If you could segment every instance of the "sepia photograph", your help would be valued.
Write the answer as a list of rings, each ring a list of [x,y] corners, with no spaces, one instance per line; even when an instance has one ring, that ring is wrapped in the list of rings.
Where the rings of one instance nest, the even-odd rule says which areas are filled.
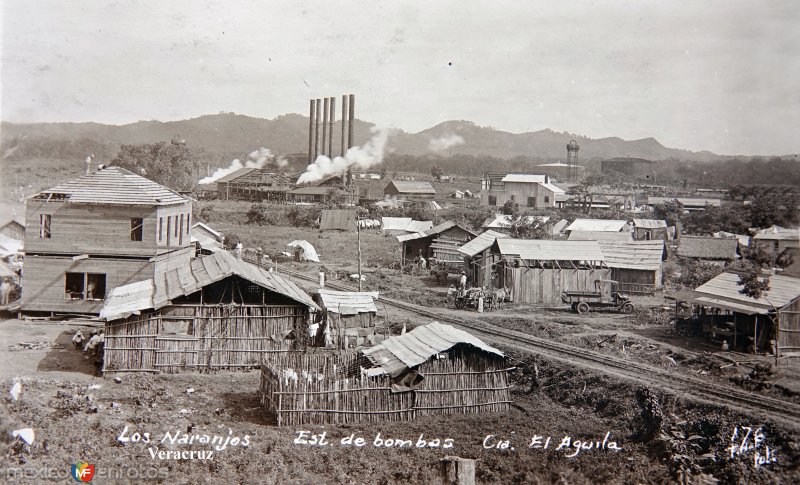
[[[424,1],[128,0],[4,0],[0,5],[0,458],[0,483],[321,484],[560,484],[800,484],[800,23],[800,3],[792,0]]]

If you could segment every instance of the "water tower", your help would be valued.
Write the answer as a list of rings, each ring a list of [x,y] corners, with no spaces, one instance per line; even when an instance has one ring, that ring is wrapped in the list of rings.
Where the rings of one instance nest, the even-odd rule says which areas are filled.
[[[577,164],[579,149],[580,148],[578,144],[575,140],[571,140],[566,146],[567,150],[567,161],[568,179],[571,181],[578,181],[578,168]]]

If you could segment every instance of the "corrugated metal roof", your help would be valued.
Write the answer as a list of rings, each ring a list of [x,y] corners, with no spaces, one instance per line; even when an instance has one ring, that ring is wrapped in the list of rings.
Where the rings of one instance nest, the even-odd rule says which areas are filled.
[[[247,176],[253,172],[261,170],[257,168],[242,168],[235,171],[217,179],[211,183],[224,183],[233,181],[241,177]]]
[[[618,232],[624,230],[627,224],[626,220],[614,220],[592,219],[577,219],[564,230],[569,231],[581,231],[614,232]]]
[[[545,175],[523,174],[509,173],[502,178],[502,182],[532,183],[544,184],[549,182],[549,177]]]
[[[721,206],[721,199],[690,198],[660,197],[650,196],[647,200],[649,205],[658,204],[675,201],[676,200],[686,207],[691,207],[696,208],[703,207],[707,205],[718,207]]]
[[[454,222],[450,221],[446,221],[425,231],[412,233],[412,234],[401,235],[397,236],[398,241],[401,242],[423,238],[435,235],[445,231],[454,227],[458,227],[471,234],[474,236],[475,233],[460,226]]]
[[[695,294],[699,297],[715,298],[721,301],[736,303],[762,309],[760,313],[765,313],[775,307],[780,308],[790,303],[800,297],[800,278],[778,275],[771,276],[769,280],[770,290],[761,298],[757,300],[739,293],[738,274],[725,272],[719,275],[696,289]]]
[[[552,229],[552,233],[553,235],[557,235],[559,234],[568,226],[569,222],[565,219],[562,219],[554,225]]]
[[[654,271],[659,269],[662,263],[666,258],[666,250],[664,240],[652,240],[650,241],[631,241],[627,242],[607,241],[598,241],[604,255],[606,264],[611,268],[632,269]]]
[[[374,312],[377,313],[377,308],[374,302],[379,296],[379,292],[347,292],[331,290],[326,288],[320,288],[318,291],[324,307],[328,312],[352,315],[353,314]]]
[[[689,236],[683,236],[678,242],[677,253],[682,256],[693,258],[713,260],[733,260],[737,259],[738,240],[735,238],[693,237]]]
[[[667,228],[667,223],[663,220],[645,219],[641,219],[634,218],[632,221],[634,227],[639,228],[652,229],[663,228]]]
[[[0,260],[0,277],[11,277],[15,275],[15,274],[11,267],[4,261]]]
[[[785,228],[775,225],[770,228],[759,230],[753,239],[762,240],[789,240],[800,241],[800,228]]]
[[[386,217],[382,217],[381,221],[382,223],[382,229],[385,231],[393,230],[397,231],[418,232],[422,232],[432,228],[433,226],[432,221],[416,221],[409,218]]]
[[[391,181],[384,190],[384,193],[391,184],[396,188],[399,193],[416,194],[436,194],[436,192],[432,185],[428,182],[420,181]]]
[[[632,241],[633,239],[631,233],[627,232],[613,232],[591,231],[572,230],[567,240],[584,240],[607,241]]]
[[[62,198],[66,195],[66,201],[71,203],[162,206],[187,203],[188,200],[176,192],[164,186],[117,166],[112,166],[56,186],[32,196],[33,199]]]
[[[352,231],[356,230],[356,212],[353,210],[322,210],[320,221],[320,231],[331,230],[337,230]]]
[[[497,239],[495,243],[502,255],[511,256],[516,256],[522,259],[546,261],[556,260],[573,261],[604,261],[605,257],[597,241],[536,240],[510,239]]]
[[[458,249],[459,252],[469,257],[472,257],[481,252],[491,247],[497,238],[506,238],[510,237],[509,235],[491,230],[487,230],[475,238],[459,248]]]
[[[404,335],[392,337],[373,347],[362,352],[375,366],[383,368],[391,376],[401,375],[406,369],[418,366],[437,354],[447,351],[459,344],[469,344],[482,351],[504,357],[501,351],[485,343],[476,337],[462,330],[436,322],[417,327]]]
[[[118,319],[142,310],[157,309],[169,305],[172,299],[191,294],[210,284],[234,275],[238,276],[271,291],[285,296],[297,302],[313,308],[319,308],[307,293],[294,283],[275,273],[271,273],[256,266],[238,259],[229,253],[224,251],[191,260],[190,265],[156,273],[154,278],[111,289],[99,316],[109,321]]]
[[[24,244],[22,240],[13,239],[3,234],[0,234],[0,257],[5,257],[10,255],[15,254],[23,249]]]

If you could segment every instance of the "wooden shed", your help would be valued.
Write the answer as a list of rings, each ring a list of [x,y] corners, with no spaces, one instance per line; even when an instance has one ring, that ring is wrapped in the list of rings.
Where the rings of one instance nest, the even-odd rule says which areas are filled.
[[[762,352],[770,350],[770,342],[774,340],[776,356],[779,363],[796,363],[800,358],[800,278],[778,275],[769,276],[769,290],[757,300],[741,293],[737,274],[726,272],[721,274],[694,290],[692,303],[708,308],[720,309],[723,313],[711,312],[703,312],[707,315],[714,314],[714,319],[704,326],[705,333],[721,335],[728,338],[731,350]],[[727,322],[728,326],[722,325]]]
[[[13,217],[0,223],[0,235],[4,235],[11,239],[22,241],[25,236],[25,221],[20,217]]]
[[[494,269],[500,260],[500,255],[491,251],[495,241],[499,238],[506,238],[511,237],[507,234],[491,230],[487,230],[462,246],[457,250],[463,255],[464,259],[465,270],[469,281],[475,286],[484,286],[491,289],[501,287],[498,273]]]
[[[418,181],[406,181],[392,180],[384,189],[384,196],[403,198],[410,200],[433,200],[436,196],[436,191],[432,185],[428,182]]]
[[[735,237],[729,238],[721,238],[694,236],[682,236],[678,241],[677,250],[677,254],[687,258],[700,260],[721,266],[725,266],[739,258],[738,241]]]
[[[338,230],[341,231],[355,231],[357,227],[356,223],[357,218],[355,210],[322,210],[320,218],[320,231]]]
[[[510,288],[513,302],[552,305],[561,305],[560,295],[564,291],[595,291],[595,280],[610,280],[612,271],[605,262],[605,257],[597,241],[533,240],[507,239],[496,239],[491,250],[501,259],[495,266],[501,287]],[[604,285],[604,291],[608,291],[608,286]]]
[[[324,288],[320,288],[315,299],[322,309],[316,331],[316,345],[344,349],[377,343],[376,328],[376,320],[377,308],[374,301],[378,298],[378,292],[363,292],[337,291]]]
[[[651,294],[663,286],[663,263],[667,258],[666,246],[664,240],[646,240],[644,241],[599,241],[607,265],[612,271],[611,279],[618,282],[619,291],[626,293],[639,294]]]
[[[633,236],[634,240],[669,240],[669,235],[666,220],[642,219],[635,218],[632,219],[633,231]]]
[[[511,401],[504,354],[463,330],[434,322],[416,328],[406,334],[390,338],[380,344],[356,354],[338,355],[293,355],[279,361],[272,361],[262,366],[261,386],[262,404],[276,417],[278,426],[293,426],[311,424],[335,424],[411,420],[422,416],[433,415],[508,411]]]
[[[104,372],[173,372],[248,368],[260,365],[269,354],[304,349],[310,344],[309,329],[310,311],[320,309],[311,297],[296,285],[278,275],[237,259],[228,252],[219,252],[193,260],[189,265],[157,273],[153,278],[115,288],[110,293],[100,315],[106,320],[105,333]]]
[[[403,266],[411,262],[420,255],[428,261],[432,257],[441,262],[459,265],[463,264],[463,256],[457,249],[475,237],[475,233],[458,225],[450,220],[425,231],[397,236],[398,241],[402,243],[401,262]]]

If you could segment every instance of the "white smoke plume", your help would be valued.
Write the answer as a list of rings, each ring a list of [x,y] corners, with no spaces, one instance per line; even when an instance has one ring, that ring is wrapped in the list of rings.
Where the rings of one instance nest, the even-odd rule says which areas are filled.
[[[432,151],[443,151],[448,149],[454,146],[464,144],[465,142],[464,138],[458,135],[454,134],[448,134],[440,137],[436,139],[432,139],[429,144],[429,149]]]
[[[263,168],[270,162],[276,163],[278,167],[284,167],[289,163],[282,157],[277,157],[267,148],[262,147],[250,153],[247,160],[243,163],[238,159],[234,159],[228,167],[218,169],[210,176],[202,179],[197,183],[202,184],[210,184],[221,178],[238,170],[244,168]]]
[[[367,169],[381,163],[383,159],[385,146],[391,131],[385,128],[373,128],[373,136],[364,146],[355,146],[348,149],[344,157],[338,156],[332,159],[321,154],[312,164],[308,165],[305,172],[298,178],[298,184],[309,183],[324,179],[325,177],[345,174],[349,168]]]

